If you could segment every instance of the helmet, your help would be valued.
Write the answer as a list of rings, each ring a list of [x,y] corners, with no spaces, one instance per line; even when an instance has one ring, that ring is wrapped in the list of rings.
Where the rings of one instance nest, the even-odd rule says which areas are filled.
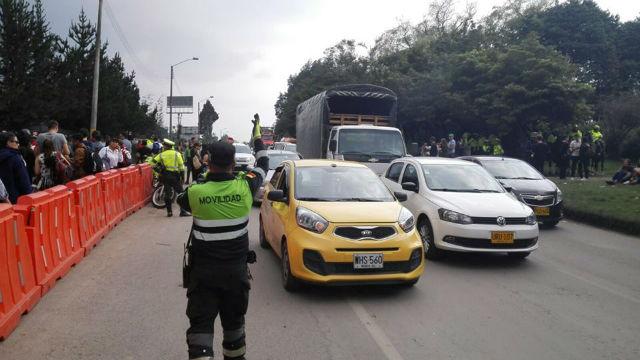
[[[174,146],[175,144],[174,142],[169,139],[165,138],[163,140],[163,144],[169,146]]]
[[[594,126],[595,131],[596,130],[600,130],[600,126],[597,124],[595,125]]]

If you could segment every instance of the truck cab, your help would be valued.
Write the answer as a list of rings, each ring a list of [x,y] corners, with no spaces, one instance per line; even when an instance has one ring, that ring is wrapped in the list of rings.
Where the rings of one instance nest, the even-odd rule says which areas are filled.
[[[353,161],[362,163],[373,170],[376,174],[382,174],[386,169],[392,160],[406,156],[406,149],[401,131],[397,128],[384,126],[362,125],[346,125],[332,127],[330,133],[326,151],[326,158],[329,159]]]

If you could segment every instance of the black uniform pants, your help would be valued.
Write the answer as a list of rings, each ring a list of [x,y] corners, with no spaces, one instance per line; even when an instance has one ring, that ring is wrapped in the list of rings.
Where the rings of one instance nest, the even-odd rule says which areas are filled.
[[[219,313],[223,330],[223,351],[224,359],[243,359],[246,349],[245,344],[244,317],[247,312],[250,286],[246,264],[231,266],[199,266],[195,262],[190,276],[187,294],[188,301],[186,312],[190,322],[190,326],[187,331],[187,341],[190,359],[207,356],[213,356],[213,343],[214,321]]]
[[[164,172],[160,179],[164,186],[164,198],[167,210],[168,211],[172,211],[172,206],[173,198],[172,193],[170,190],[171,188],[176,195],[182,192],[183,190],[180,173],[174,172]]]

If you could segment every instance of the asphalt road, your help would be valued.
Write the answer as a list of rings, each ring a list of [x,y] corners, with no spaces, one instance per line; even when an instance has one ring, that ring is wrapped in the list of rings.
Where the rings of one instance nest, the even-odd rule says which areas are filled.
[[[252,266],[253,280],[247,327],[248,359],[390,359],[640,359],[640,239],[570,222],[562,222],[557,229],[541,231],[541,249],[522,263],[503,256],[454,255],[443,261],[428,263],[424,276],[414,288],[310,288],[296,294],[288,294],[280,285],[278,260],[273,254],[257,246],[257,225],[253,220],[251,241],[258,254],[258,263]],[[80,264],[51,291],[21,323],[17,330],[0,345],[0,359],[186,359],[185,332],[187,325],[185,291],[180,287],[182,246],[188,231],[190,218],[165,218],[162,211],[147,207],[123,222]],[[220,337],[216,337],[216,358],[220,358]]]

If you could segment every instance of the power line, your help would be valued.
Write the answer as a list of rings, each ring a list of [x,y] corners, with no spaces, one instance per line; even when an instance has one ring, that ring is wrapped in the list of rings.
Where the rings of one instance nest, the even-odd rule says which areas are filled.
[[[117,35],[125,49],[130,56],[136,67],[144,77],[158,85],[159,85],[158,80],[160,77],[158,76],[152,71],[147,68],[137,55],[138,54],[134,51],[117,19],[113,10],[110,6],[108,1],[105,1],[105,7],[106,13]]]

